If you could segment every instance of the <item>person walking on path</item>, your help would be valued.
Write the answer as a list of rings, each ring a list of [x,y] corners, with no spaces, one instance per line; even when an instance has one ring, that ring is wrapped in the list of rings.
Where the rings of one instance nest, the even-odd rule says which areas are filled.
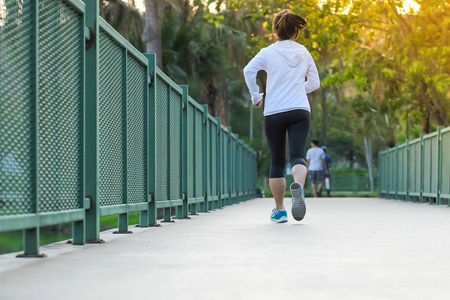
[[[323,170],[324,170],[325,174],[325,179],[324,177],[325,182],[325,186],[327,194],[327,197],[331,197],[330,180],[330,169],[332,166],[332,160],[330,155],[328,154],[327,153],[327,147],[325,146],[323,146],[321,147],[325,154],[325,166]],[[320,190],[320,195],[321,197],[322,190]],[[327,174],[328,172],[328,176]]]
[[[259,109],[263,103],[263,94],[259,92],[259,88],[255,81],[258,71],[263,70],[267,72],[267,84],[264,109],[266,135],[271,155],[271,164],[269,178],[269,184],[274,197],[276,206],[272,211],[270,219],[275,222],[280,223],[287,221],[287,214],[283,202],[286,185],[286,181],[284,175],[285,159],[286,132],[288,132],[289,140],[289,153],[293,176],[295,181],[290,186],[293,202],[291,211],[295,220],[299,221],[304,218],[306,211],[303,188],[307,174],[307,170],[304,152],[310,125],[310,107],[307,95],[320,87],[320,82],[316,66],[311,55],[304,46],[295,42],[301,30],[305,28],[307,24],[305,18],[283,9],[274,19],[273,32],[276,42],[260,51],[248,64],[244,69],[244,77],[250,92],[253,105]]]
[[[306,156],[306,160],[308,171],[308,176],[311,182],[314,197],[316,197],[321,189],[324,181],[324,175],[329,173],[326,169],[325,156],[323,149],[319,147],[319,142],[316,140],[312,140],[310,149],[308,149]]]

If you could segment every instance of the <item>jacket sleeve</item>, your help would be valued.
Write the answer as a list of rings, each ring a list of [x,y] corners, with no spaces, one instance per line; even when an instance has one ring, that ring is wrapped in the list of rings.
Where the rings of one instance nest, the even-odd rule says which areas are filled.
[[[253,105],[257,104],[263,98],[259,91],[259,87],[256,83],[256,78],[258,71],[266,69],[266,61],[264,56],[261,50],[247,65],[244,69],[244,78],[250,93]]]
[[[320,87],[320,80],[316,66],[314,62],[314,60],[310,54],[308,53],[310,58],[307,71],[306,74],[307,80],[305,83],[305,87],[306,93],[310,93],[316,90]]]

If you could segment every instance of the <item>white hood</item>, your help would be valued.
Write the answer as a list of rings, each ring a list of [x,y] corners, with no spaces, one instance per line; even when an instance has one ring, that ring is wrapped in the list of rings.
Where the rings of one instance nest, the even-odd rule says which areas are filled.
[[[290,40],[286,40],[282,41],[278,41],[267,48],[273,50],[277,52],[283,56],[288,62],[291,67],[295,67],[299,65],[305,58],[306,53],[308,53],[307,49],[302,45]]]

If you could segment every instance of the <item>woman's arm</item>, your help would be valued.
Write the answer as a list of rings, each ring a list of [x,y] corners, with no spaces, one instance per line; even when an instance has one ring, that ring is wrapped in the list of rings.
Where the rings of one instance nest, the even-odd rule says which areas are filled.
[[[256,78],[258,71],[265,69],[265,59],[263,55],[260,51],[247,65],[244,69],[244,73],[245,81],[250,92],[253,105],[257,104],[261,101],[263,97],[259,91],[259,87],[256,83]]]
[[[305,87],[306,93],[310,93],[316,90],[320,87],[320,80],[316,66],[314,62],[314,60],[310,54],[309,53],[310,60],[306,74],[307,80],[305,83]]]

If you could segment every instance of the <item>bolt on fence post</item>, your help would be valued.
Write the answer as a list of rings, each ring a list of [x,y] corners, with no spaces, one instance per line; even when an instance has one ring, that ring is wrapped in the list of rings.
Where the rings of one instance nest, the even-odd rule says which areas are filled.
[[[147,226],[152,226],[150,227],[158,226],[157,219],[157,213],[155,192],[156,188],[155,169],[156,164],[155,151],[155,132],[156,128],[155,119],[156,85],[157,74],[156,76],[156,54],[143,54],[148,60],[148,66],[147,70],[150,83],[148,88],[147,121],[147,171],[147,176],[148,180],[147,187],[149,199],[148,216],[146,222],[148,221]]]

